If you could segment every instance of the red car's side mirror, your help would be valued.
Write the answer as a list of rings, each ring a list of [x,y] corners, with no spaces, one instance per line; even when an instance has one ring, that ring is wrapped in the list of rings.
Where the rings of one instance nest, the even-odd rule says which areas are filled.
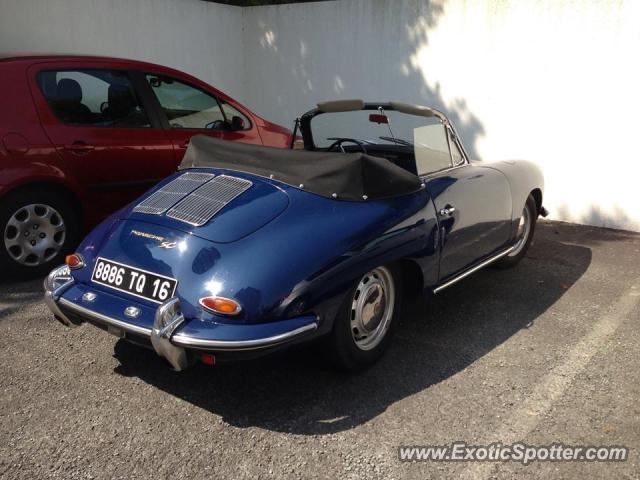
[[[245,123],[243,119],[241,117],[237,116],[233,116],[231,122],[231,130],[234,131],[243,130],[245,127]]]

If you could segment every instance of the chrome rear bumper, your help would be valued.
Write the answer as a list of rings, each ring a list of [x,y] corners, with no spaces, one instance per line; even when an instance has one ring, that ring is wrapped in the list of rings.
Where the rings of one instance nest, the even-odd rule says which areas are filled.
[[[178,298],[174,297],[157,308],[152,328],[142,327],[95,311],[65,299],[61,295],[75,283],[71,276],[53,275],[63,267],[59,267],[50,274],[45,281],[45,302],[58,321],[69,327],[77,326],[85,322],[100,325],[111,331],[121,331],[125,334],[134,334],[148,339],[156,353],[164,358],[178,371],[186,369],[190,364],[187,350],[204,351],[240,351],[265,349],[288,343],[319,328],[317,318],[310,319],[310,323],[269,336],[239,340],[225,340],[201,338],[176,331],[187,322],[181,312]]]
[[[45,293],[44,297],[45,303],[54,315],[57,320],[68,327],[80,326],[78,322],[73,322],[58,308],[58,303],[61,299],[61,295],[72,286],[74,282],[69,269],[66,265],[55,268],[45,279],[44,284],[44,289]]]

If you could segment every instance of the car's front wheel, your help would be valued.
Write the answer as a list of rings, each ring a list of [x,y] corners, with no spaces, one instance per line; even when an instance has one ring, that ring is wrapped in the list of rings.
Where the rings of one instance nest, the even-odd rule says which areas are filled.
[[[56,265],[62,263],[65,254],[74,247],[78,240],[79,232],[78,216],[65,196],[55,191],[30,189],[16,192],[4,197],[0,203],[0,231],[2,235],[2,242],[0,246],[0,270],[10,277],[21,277],[45,274]]]
[[[372,364],[381,356],[388,346],[394,327],[400,315],[402,303],[402,277],[398,268],[394,266],[380,266],[364,274],[349,292],[335,320],[330,340],[331,359],[337,367],[346,370],[360,370]]]

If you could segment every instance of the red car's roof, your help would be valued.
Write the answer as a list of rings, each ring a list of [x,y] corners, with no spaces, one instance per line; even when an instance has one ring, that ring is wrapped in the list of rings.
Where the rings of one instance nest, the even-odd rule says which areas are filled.
[[[0,61],[13,61],[36,60],[60,60],[67,59],[71,60],[104,61],[125,62],[129,63],[153,65],[164,68],[169,68],[164,66],[158,65],[152,63],[139,60],[105,56],[84,54],[68,53],[27,52],[0,52]]]
[[[60,53],[38,52],[0,52],[0,59],[4,60],[13,59],[27,59],[32,58],[36,59],[41,58],[56,58],[67,57],[90,58],[111,58],[109,57],[99,56],[82,54],[68,53]]]

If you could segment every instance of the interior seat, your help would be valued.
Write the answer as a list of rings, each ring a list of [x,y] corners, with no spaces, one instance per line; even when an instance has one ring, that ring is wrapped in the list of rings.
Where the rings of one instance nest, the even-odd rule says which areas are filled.
[[[75,80],[67,78],[62,78],[57,83],[54,99],[51,103],[52,108],[58,117],[63,121],[67,123],[77,123],[81,124],[90,122],[91,110],[81,102],[83,95],[81,85]]]
[[[108,87],[108,106],[104,109],[103,114],[106,119],[118,125],[127,125],[132,120],[136,123],[140,123],[131,118],[133,114],[137,113],[137,109],[138,103],[131,90],[128,85],[113,83]]]

